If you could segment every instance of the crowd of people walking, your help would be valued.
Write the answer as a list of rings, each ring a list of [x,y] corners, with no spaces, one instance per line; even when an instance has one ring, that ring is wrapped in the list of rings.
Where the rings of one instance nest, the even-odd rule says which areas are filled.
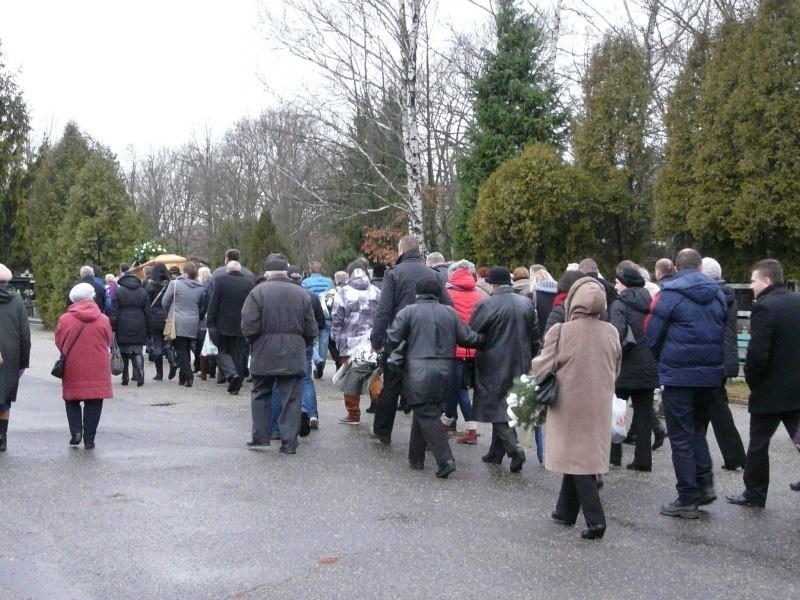
[[[477,445],[479,423],[492,424],[484,463],[501,465],[508,456],[510,472],[519,473],[528,459],[515,430],[507,398],[514,381],[530,372],[538,382],[554,375],[558,389],[543,426],[534,430],[538,464],[563,476],[552,518],[559,524],[573,526],[582,510],[586,524],[583,539],[602,539],[607,523],[599,492],[610,465],[622,466],[623,444],[611,442],[611,405],[615,396],[632,403],[633,416],[627,440],[634,448],[627,470],[651,473],[654,453],[669,439],[678,497],[660,508],[665,516],[693,519],[717,498],[706,433],[711,424],[727,470],[743,469],[744,492],[726,497],[729,503],[764,508],[769,484],[769,442],[781,422],[800,449],[800,318],[800,296],[785,288],[781,264],[767,259],[753,265],[750,287],[755,295],[744,375],[750,390],[750,441],[746,452],[727,403],[726,378],[739,376],[736,295],[723,279],[720,263],[689,248],[655,263],[653,282],[647,269],[629,260],[621,261],[611,279],[604,278],[591,257],[570,265],[556,280],[543,265],[479,268],[467,260],[446,261],[439,252],[423,257],[416,237],[406,235],[398,243],[396,264],[388,270],[359,258],[329,280],[318,261],[310,262],[306,278],[279,253],[268,256],[259,277],[242,267],[237,249],[227,250],[224,265],[213,271],[187,260],[178,272],[156,262],[141,279],[125,265],[104,285],[91,266],[81,268],[55,332],[55,343],[62,357],[62,390],[72,446],[94,447],[104,401],[114,396],[108,350],[117,346],[122,358],[121,385],[145,385],[146,364],[153,363],[155,381],[163,381],[165,357],[169,380],[190,389],[196,376],[215,379],[236,396],[249,380],[252,427],[247,447],[259,449],[279,440],[281,454],[296,454],[299,438],[320,427],[314,378],[322,379],[329,352],[340,377],[366,360],[374,365],[356,388],[344,391],[342,425],[360,425],[362,395],[369,395],[373,437],[382,444],[392,444],[397,411],[412,413],[408,457],[410,469],[425,470],[426,450],[431,450],[438,478],[448,478],[457,467],[448,439],[461,412],[465,427],[456,443]],[[0,264],[0,451],[6,451],[10,408],[30,359],[30,334],[26,309],[10,284],[11,272]],[[666,428],[657,415],[654,399],[660,396]]]

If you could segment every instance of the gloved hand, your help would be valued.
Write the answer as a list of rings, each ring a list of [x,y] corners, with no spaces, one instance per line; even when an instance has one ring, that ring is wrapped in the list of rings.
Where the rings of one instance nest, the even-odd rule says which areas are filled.
[[[23,374],[25,371],[25,369],[19,369],[17,373],[18,378],[20,378]]]

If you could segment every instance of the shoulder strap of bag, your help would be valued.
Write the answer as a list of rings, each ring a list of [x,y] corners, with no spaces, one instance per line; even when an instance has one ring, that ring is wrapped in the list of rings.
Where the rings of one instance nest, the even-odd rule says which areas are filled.
[[[81,327],[81,328],[73,341],[70,345],[68,350],[63,355],[65,359],[69,354],[75,345],[77,341],[81,335],[86,326],[86,323],[84,322]]]
[[[151,304],[151,308],[153,308],[156,304],[162,297],[165,292],[168,285],[164,285],[154,300]]]

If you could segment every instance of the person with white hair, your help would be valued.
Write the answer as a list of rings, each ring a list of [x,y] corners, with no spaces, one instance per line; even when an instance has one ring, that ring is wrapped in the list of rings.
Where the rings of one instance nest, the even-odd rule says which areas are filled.
[[[95,277],[95,273],[93,267],[85,265],[80,268],[79,275],[79,279],[72,283],[70,290],[79,283],[86,283],[92,286],[94,293],[94,300],[101,312],[105,312],[106,306],[106,291],[105,286],[100,284]],[[68,296],[65,303],[68,308],[73,302]]]
[[[20,378],[29,365],[31,343],[30,342],[30,330],[27,313],[22,299],[11,284],[12,272],[4,265],[0,263],[0,452],[7,450],[7,435],[11,405],[16,399]]]
[[[113,397],[109,353],[109,349],[112,339],[112,330],[108,317],[102,313],[94,301],[95,292],[93,286],[87,282],[80,282],[72,288],[69,295],[71,303],[66,312],[59,318],[55,333],[55,343],[64,360],[62,390],[71,437],[70,446],[78,446],[83,438],[85,449],[95,448],[95,437],[105,399]]]

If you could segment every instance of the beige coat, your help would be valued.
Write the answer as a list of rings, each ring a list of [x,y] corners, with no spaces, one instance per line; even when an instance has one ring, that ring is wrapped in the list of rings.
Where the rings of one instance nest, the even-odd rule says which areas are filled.
[[[605,290],[593,278],[583,278],[574,284],[566,301],[567,323],[550,328],[546,335],[542,352],[532,362],[533,374],[538,380],[553,370],[554,358],[558,387],[558,395],[555,404],[548,408],[545,441],[545,466],[548,470],[566,474],[581,475],[604,473],[608,471],[611,436],[611,409],[616,379],[620,369],[621,351],[618,333],[614,327],[598,318],[606,306]],[[560,333],[558,348],[556,356],[556,343]]]

